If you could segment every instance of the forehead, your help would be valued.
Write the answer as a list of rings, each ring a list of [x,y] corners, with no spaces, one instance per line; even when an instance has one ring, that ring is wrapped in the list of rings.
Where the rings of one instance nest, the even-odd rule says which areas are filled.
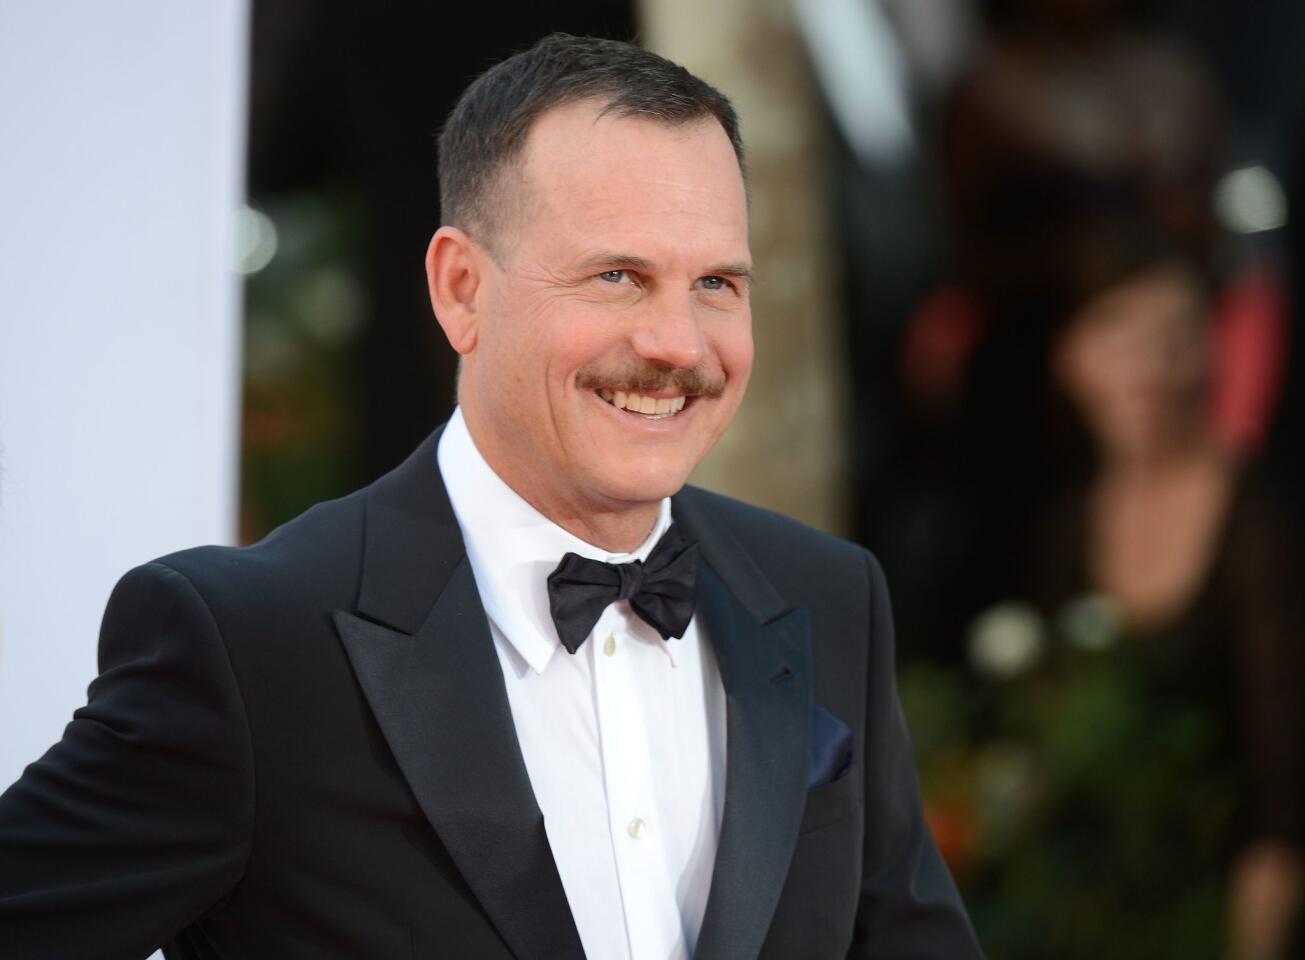
[[[1115,324],[1169,324],[1199,320],[1204,302],[1203,292],[1198,278],[1192,271],[1179,264],[1159,264],[1124,280],[1099,294],[1085,306],[1084,313],[1097,319]]]
[[[622,240],[689,245],[684,253],[711,248],[712,255],[747,256],[747,203],[740,166],[728,137],[714,117],[675,125],[603,112],[600,102],[582,101],[547,110],[532,126],[523,149],[520,170],[528,215],[521,227],[523,240],[547,231],[553,241],[584,245]]]

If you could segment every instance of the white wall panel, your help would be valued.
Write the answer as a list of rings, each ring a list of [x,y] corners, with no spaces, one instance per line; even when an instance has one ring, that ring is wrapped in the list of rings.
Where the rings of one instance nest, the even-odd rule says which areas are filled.
[[[231,542],[236,530],[239,355],[239,282],[232,268],[230,221],[242,195],[248,0],[160,0],[31,2],[0,0],[0,790],[58,737],[94,675],[98,623],[112,585],[126,569],[162,553],[201,542]]]

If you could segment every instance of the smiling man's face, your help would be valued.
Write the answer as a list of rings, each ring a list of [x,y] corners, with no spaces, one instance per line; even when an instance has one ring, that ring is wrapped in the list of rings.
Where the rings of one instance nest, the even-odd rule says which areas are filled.
[[[518,193],[483,265],[474,347],[464,352],[459,398],[473,438],[491,466],[523,497],[558,522],[625,511],[643,512],[680,488],[730,423],[743,397],[752,363],[746,197],[740,169],[729,139],[714,118],[676,126],[600,113],[600,105],[586,101],[549,110],[531,127],[518,174],[505,175],[504,189]]]

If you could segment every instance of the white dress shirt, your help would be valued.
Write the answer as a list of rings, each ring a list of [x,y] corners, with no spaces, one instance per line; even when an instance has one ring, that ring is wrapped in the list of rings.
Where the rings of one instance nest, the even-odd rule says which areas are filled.
[[[565,893],[587,956],[595,959],[666,960],[691,957],[701,925],[715,858],[724,795],[725,701],[717,664],[695,615],[684,637],[665,641],[621,600],[607,607],[575,656],[560,644],[550,614],[546,580],[565,552],[614,563],[644,560],[671,522],[670,500],[663,500],[658,521],[644,543],[630,554],[611,554],[575,537],[540,514],[497,476],[477,450],[459,409],[455,411],[438,444],[438,462],[462,535],[499,658],[519,743]]]

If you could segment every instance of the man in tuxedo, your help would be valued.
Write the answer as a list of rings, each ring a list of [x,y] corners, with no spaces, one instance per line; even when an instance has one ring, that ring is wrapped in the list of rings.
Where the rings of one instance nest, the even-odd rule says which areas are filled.
[[[626,44],[557,35],[491,69],[468,88],[440,136],[444,220],[426,254],[433,310],[461,362],[457,411],[405,463],[364,490],[314,508],[250,548],[197,548],[131,570],[112,593],[102,628],[99,677],[61,740],[0,798],[0,957],[17,958],[140,958],[162,944],[170,957],[773,958],[972,958],[980,955],[956,891],[923,822],[909,742],[894,690],[891,620],[882,574],[867,551],[684,482],[726,428],[744,395],[752,357],[746,195],[737,118],[723,95],[678,66]]]

